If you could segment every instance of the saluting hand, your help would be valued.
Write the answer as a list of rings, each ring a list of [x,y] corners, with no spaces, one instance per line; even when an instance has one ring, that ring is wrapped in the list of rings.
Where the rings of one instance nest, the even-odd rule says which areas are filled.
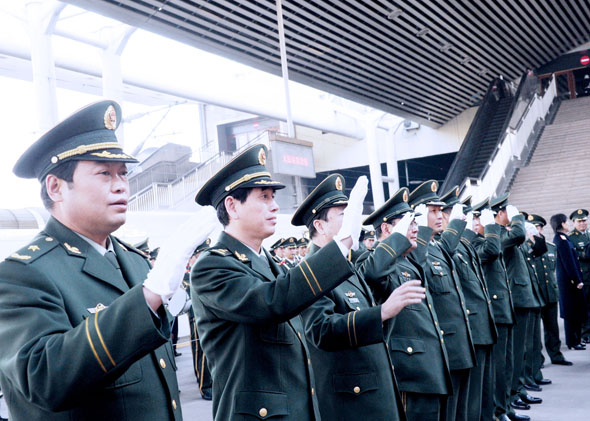
[[[395,289],[381,306],[381,314],[382,322],[396,316],[400,311],[408,305],[420,303],[425,297],[425,288],[421,286],[421,280],[411,280],[406,282],[405,282],[399,287]]]
[[[424,204],[420,204],[415,208],[416,218],[416,223],[420,226],[428,226],[428,209],[426,205]]]
[[[474,220],[473,212],[468,212],[465,218],[466,224],[466,229],[473,230],[473,218]]]
[[[484,227],[495,223],[495,219],[493,213],[490,209],[485,209],[481,211],[480,222]]]
[[[449,218],[450,221],[457,219],[462,220],[464,220],[463,205],[459,203],[458,203],[454,205],[453,205]]]
[[[511,221],[515,216],[519,215],[519,211],[518,210],[515,206],[511,205],[508,205],[506,208],[506,212],[509,220]]]
[[[167,302],[178,288],[184,277],[186,263],[198,245],[204,242],[219,223],[217,219],[215,209],[211,206],[204,206],[187,221],[180,226],[176,230],[161,247],[157,263],[149,273],[143,285],[147,289],[158,296],[162,297],[162,302]],[[161,303],[151,297],[145,296],[153,310],[157,309]]]
[[[366,176],[361,176],[358,179],[350,194],[347,207],[344,211],[342,225],[338,233],[333,239],[338,240],[344,244],[343,240],[344,240],[351,236],[352,242],[352,250],[357,250],[359,245],[358,241],[362,227],[362,216],[364,199],[368,191],[368,180]]]
[[[411,224],[414,219],[414,213],[412,212],[406,212],[403,217],[399,220],[392,230],[392,233],[398,233],[404,236],[406,236],[408,232],[408,230]]]

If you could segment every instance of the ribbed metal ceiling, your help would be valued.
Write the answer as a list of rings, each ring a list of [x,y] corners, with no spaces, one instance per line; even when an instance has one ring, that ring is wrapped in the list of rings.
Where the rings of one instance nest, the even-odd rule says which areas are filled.
[[[501,75],[508,80],[516,79],[528,68],[534,68],[590,41],[590,3],[585,0],[502,0],[360,1],[282,0],[290,79],[432,126],[441,125],[478,101],[492,78]],[[227,57],[280,76],[280,59],[275,0],[201,0],[66,0],[73,4]]]

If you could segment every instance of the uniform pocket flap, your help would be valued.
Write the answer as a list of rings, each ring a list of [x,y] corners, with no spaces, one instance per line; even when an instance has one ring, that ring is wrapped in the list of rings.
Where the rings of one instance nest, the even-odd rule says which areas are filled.
[[[334,390],[338,393],[349,393],[354,395],[358,395],[369,391],[378,389],[378,385],[377,380],[378,376],[374,373],[364,373],[360,374],[336,374],[333,376]]]
[[[457,332],[457,328],[455,324],[445,324],[441,322],[440,324],[441,332],[443,335],[444,336],[452,335],[456,333]]]
[[[409,355],[417,353],[421,353],[425,352],[425,346],[423,340],[414,338],[410,338],[396,337],[390,341],[390,348],[394,351],[398,351],[403,352]]]
[[[235,398],[235,413],[242,414],[247,414],[262,419],[268,419],[277,416],[282,416],[289,415],[287,394],[276,392],[254,391],[252,392],[238,392]]]

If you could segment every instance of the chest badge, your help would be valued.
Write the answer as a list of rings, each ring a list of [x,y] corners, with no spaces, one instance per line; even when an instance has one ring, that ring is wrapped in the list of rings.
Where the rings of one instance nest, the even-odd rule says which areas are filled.
[[[107,308],[108,307],[101,303],[99,303],[93,308],[88,308],[87,310],[92,314],[97,313]]]
[[[405,278],[409,278],[412,276],[407,272],[402,272],[402,276],[404,276]]]
[[[356,293],[352,291],[349,291],[344,294],[349,298],[355,297]]]

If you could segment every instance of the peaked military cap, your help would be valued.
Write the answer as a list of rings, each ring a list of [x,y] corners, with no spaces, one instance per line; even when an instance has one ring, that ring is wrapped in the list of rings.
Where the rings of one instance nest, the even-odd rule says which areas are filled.
[[[303,237],[297,241],[297,246],[300,247],[306,247],[308,245],[309,241],[307,238]]]
[[[208,237],[205,241],[198,246],[197,247],[193,253],[193,255],[195,255],[206,250],[210,248],[211,244],[211,239],[209,238]]]
[[[409,191],[406,187],[402,187],[379,208],[376,210],[363,221],[363,225],[371,225],[375,228],[379,227],[384,222],[389,222],[396,217],[401,217],[404,213],[413,211],[409,204]]]
[[[294,237],[288,237],[281,245],[282,247],[293,248],[297,247],[297,239]]]
[[[281,189],[285,187],[281,182],[272,180],[271,175],[266,167],[267,147],[259,144],[250,147],[235,157],[212,177],[209,179],[196,195],[195,200],[198,204],[205,206],[210,205],[217,207],[219,203],[225,199],[231,192],[238,188],[252,188],[256,187],[263,188],[271,187],[274,189]]]
[[[279,238],[277,241],[270,246],[270,250],[274,250],[280,246],[280,245],[284,240],[283,238]]]
[[[482,211],[482,210],[490,208],[489,203],[489,199],[486,199],[472,206],[472,211],[475,217],[476,216],[480,216]]]
[[[508,201],[509,193],[505,193],[501,195],[494,199],[490,199],[489,207],[495,212],[497,212],[504,209],[509,205]]]
[[[43,179],[49,172],[62,163],[73,160],[127,162],[138,163],[134,157],[123,152],[122,147],[118,142],[115,133],[121,119],[121,108],[115,101],[106,100],[91,104],[77,111],[45,133],[23,153],[12,170],[17,177]]]
[[[459,197],[460,191],[459,186],[454,186],[454,187],[442,196],[439,199],[445,203],[445,205],[442,209],[447,209],[452,207],[456,204],[461,202],[460,201]]]
[[[539,215],[533,214],[529,214],[526,220],[534,225],[540,225],[544,227],[547,223],[545,219]]]
[[[466,198],[461,201],[461,205],[462,203],[464,206],[463,211],[465,215],[472,211],[473,210],[472,205],[472,196],[470,195],[469,194]]]
[[[520,211],[519,213],[524,216],[525,221],[529,221],[530,223],[529,218],[530,214],[524,211]]]
[[[576,210],[570,214],[569,218],[572,220],[579,219],[585,219],[587,218],[589,213],[588,210],[584,209],[578,209]]]
[[[364,240],[369,239],[376,239],[376,232],[373,230],[367,230],[364,234]]]
[[[291,223],[296,226],[303,225],[308,226],[318,213],[324,209],[337,206],[348,205],[348,198],[345,194],[345,181],[342,175],[336,173],[329,176],[320,183],[307,197],[298,208],[295,212],[292,218]]]
[[[410,206],[413,208],[421,204],[436,206],[444,206],[445,204],[438,195],[437,193],[439,185],[436,180],[430,180],[423,183],[411,192],[409,198]]]
[[[157,259],[157,258],[159,254],[160,247],[158,247],[153,250],[149,252],[150,259]]]

